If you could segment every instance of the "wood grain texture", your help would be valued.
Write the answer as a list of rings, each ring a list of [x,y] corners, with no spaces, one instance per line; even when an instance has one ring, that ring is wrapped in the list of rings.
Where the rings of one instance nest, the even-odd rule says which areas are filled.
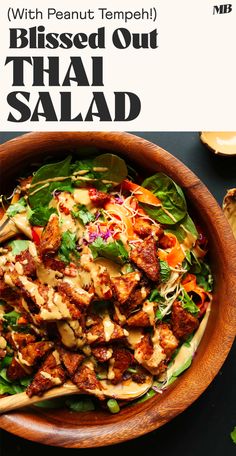
[[[173,178],[184,190],[189,202],[189,206],[203,226],[209,239],[210,259],[215,282],[213,306],[207,328],[192,365],[163,395],[157,395],[144,403],[126,407],[118,415],[111,415],[103,411],[89,412],[78,414],[65,410],[43,410],[27,409],[2,415],[0,419],[0,426],[6,430],[27,439],[51,445],[74,448],[95,447],[117,443],[140,436],[161,426],[183,411],[198,398],[211,382],[221,367],[230,349],[235,336],[236,326],[236,244],[229,226],[220,208],[211,194],[195,175],[178,160],[161,148],[138,137],[123,132],[46,132],[44,133],[31,133],[15,139],[0,146],[1,193],[7,188],[13,187],[15,178],[20,175],[27,166],[46,155],[55,156],[55,159],[65,156],[69,152],[76,153],[79,147],[87,146],[112,151],[124,157],[148,175],[157,171],[165,172]]]

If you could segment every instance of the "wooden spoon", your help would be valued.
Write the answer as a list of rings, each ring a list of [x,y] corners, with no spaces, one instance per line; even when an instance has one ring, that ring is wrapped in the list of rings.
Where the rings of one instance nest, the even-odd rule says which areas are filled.
[[[107,397],[125,400],[132,400],[145,394],[149,390],[152,385],[153,380],[152,376],[147,376],[145,383],[139,384],[132,381],[128,381],[115,385],[109,384],[104,380],[100,381],[103,389],[99,390],[100,389],[81,391],[75,385],[70,382],[65,382],[62,386],[54,388],[44,393],[44,396],[34,396],[30,399],[25,392],[5,397],[0,399],[0,414],[13,410],[32,405],[42,401],[68,395],[79,394],[84,394],[88,393],[100,398]]]

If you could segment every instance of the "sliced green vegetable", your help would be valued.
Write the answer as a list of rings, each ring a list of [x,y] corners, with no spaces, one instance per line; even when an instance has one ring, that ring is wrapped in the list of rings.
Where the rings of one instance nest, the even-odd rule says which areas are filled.
[[[8,383],[12,383],[8,378],[6,372],[6,368],[4,368],[0,371],[0,375],[1,379],[2,379],[6,382]]]
[[[57,399],[53,399],[41,401],[34,404],[34,406],[41,408],[51,409],[55,409],[60,408],[64,405],[65,401],[61,398],[55,398]]]
[[[98,237],[94,242],[90,244],[90,248],[94,258],[101,257],[107,258],[117,263],[125,263],[128,259],[128,253],[124,245],[121,240],[110,242],[106,242],[100,237]]]
[[[72,253],[75,257],[78,257],[79,255],[76,249],[76,233],[73,233],[68,230],[63,233],[62,236],[60,248],[58,254],[59,258],[66,263],[70,262],[72,258],[71,257]]]
[[[78,204],[71,212],[72,216],[75,218],[77,218],[85,225],[95,220],[95,215],[90,212],[85,205],[81,204]]]
[[[191,313],[192,315],[197,316],[199,313],[199,309],[190,297],[187,292],[183,289],[182,291],[182,295],[180,295],[181,303],[182,303],[182,307],[187,311]]]
[[[149,399],[156,395],[156,392],[152,389],[151,388],[148,392],[139,399],[138,398],[137,403],[141,403],[144,402]]]
[[[18,255],[23,251],[28,249],[30,241],[24,240],[16,240],[12,241],[7,245],[11,247],[11,251],[14,256]]]
[[[171,270],[167,262],[163,260],[160,260],[160,272],[161,282],[165,283],[166,282],[169,280],[171,274]]]
[[[93,401],[89,398],[83,398],[81,399],[69,399],[66,401],[66,405],[70,408],[70,410],[77,412],[82,412],[91,411],[95,409],[95,407]]]
[[[50,208],[47,206],[40,206],[38,207],[37,207],[33,210],[31,210],[29,218],[30,224],[36,226],[45,226],[47,223],[52,213],[56,213],[56,209],[54,208]]]
[[[71,179],[69,178],[70,174],[70,170],[71,156],[68,156],[66,159],[60,162],[48,164],[41,167],[37,170],[33,177],[30,190],[29,191],[29,202],[32,209],[35,209],[41,206],[47,206],[52,198],[52,193],[55,189],[67,191],[72,191]],[[62,177],[62,181],[54,181],[44,182],[49,179]],[[63,178],[67,177],[68,175],[68,179],[63,179]],[[38,185],[34,185],[38,183]]]
[[[236,445],[236,425],[233,430],[230,434],[231,438],[234,444],[235,443]]]
[[[162,173],[158,173],[148,178],[143,182],[142,186],[146,188],[150,191],[160,200],[162,205],[161,207],[148,204],[144,203],[140,203],[149,216],[163,224],[168,225],[174,225],[184,219],[187,213],[187,207],[185,198],[182,189],[169,177]]]
[[[5,306],[6,305],[6,301],[2,299],[0,299],[0,306]]]
[[[19,213],[25,212],[26,210],[26,205],[27,207],[26,201],[24,197],[23,197],[19,199],[18,202],[15,203],[10,205],[7,210],[6,213],[6,214],[8,217],[12,217]]]
[[[117,403],[116,399],[109,399],[107,402],[107,406],[110,412],[114,414],[119,412],[120,410],[120,408],[118,402]]]

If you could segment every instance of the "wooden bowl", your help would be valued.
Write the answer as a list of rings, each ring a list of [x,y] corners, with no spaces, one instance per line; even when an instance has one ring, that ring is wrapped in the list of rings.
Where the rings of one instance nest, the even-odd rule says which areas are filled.
[[[184,190],[189,202],[189,207],[193,209],[198,219],[204,227],[209,240],[210,259],[215,282],[213,306],[205,333],[191,367],[161,395],[157,395],[143,403],[123,408],[119,414],[112,415],[104,411],[74,413],[67,410],[49,410],[32,408],[6,414],[0,417],[0,426],[7,431],[27,439],[50,445],[75,448],[84,447],[95,447],[113,444],[138,437],[161,426],[183,411],[199,397],[211,382],[221,367],[230,349],[234,338],[236,326],[236,244],[228,224],[220,208],[208,190],[190,170],[170,154],[159,147],[138,137],[126,133],[94,132],[46,132],[44,133],[30,133],[8,142],[0,146],[0,163],[2,187],[1,194],[9,185],[13,188],[15,177],[20,175],[23,169],[46,154],[57,158],[66,153],[75,151],[78,147],[90,146],[117,153],[130,161],[148,174],[161,171],[171,176]]]

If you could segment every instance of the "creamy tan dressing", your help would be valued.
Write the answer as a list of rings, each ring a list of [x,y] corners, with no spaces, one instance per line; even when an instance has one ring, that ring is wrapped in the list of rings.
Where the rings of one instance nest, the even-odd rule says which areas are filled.
[[[27,237],[27,238],[32,239],[32,235],[31,226],[28,220],[27,215],[26,213],[20,213],[18,214],[17,214],[13,217],[11,219],[14,223],[18,230],[24,233]]]
[[[30,295],[34,297],[36,302],[39,306],[43,305],[45,303],[44,298],[40,295],[37,284],[34,283],[27,279],[28,278],[24,276],[20,276],[19,279],[19,280],[24,287],[24,288],[29,294]]]
[[[14,287],[14,284],[12,280],[10,275],[7,273],[5,273],[4,278],[5,283],[10,286],[13,287]]]
[[[105,268],[108,272],[111,278],[112,277],[116,277],[121,275],[120,266],[120,265],[108,259],[104,258],[100,257],[102,258],[98,258],[93,262]]]
[[[114,369],[113,371],[115,359],[113,358],[109,360],[108,374],[107,375],[108,380],[113,380],[115,378],[115,374]]]
[[[61,384],[62,383],[60,379],[61,378],[55,377],[54,377],[47,372],[43,371],[40,371],[40,375],[45,378],[50,380],[52,384],[57,385]]]
[[[62,275],[60,272],[50,269],[47,268],[41,263],[37,265],[37,276],[39,280],[42,284],[44,284],[48,285],[52,287],[57,286],[58,282],[58,279],[63,276]]]
[[[139,328],[129,328],[129,332],[128,339],[129,344],[132,349],[135,349],[136,345],[140,342],[143,336],[143,330]]]
[[[63,318],[67,319],[71,317],[69,310],[67,307],[66,303],[64,302],[62,297],[59,293],[55,292],[54,293],[53,301],[56,306],[61,314]]]
[[[151,325],[154,326],[155,322],[155,317],[154,306],[154,302],[146,301],[143,305],[143,311],[148,314],[149,320]]]
[[[29,366],[29,367],[33,365],[31,364],[23,358],[22,354],[20,353],[22,352],[18,352],[17,357],[21,365]]]
[[[70,326],[67,322],[59,321],[57,323],[57,327],[60,335],[61,337],[62,342],[66,347],[71,348],[75,347],[77,342],[74,332]]]
[[[114,305],[115,312],[119,320],[120,324],[124,324],[126,323],[126,319],[125,315],[123,315],[120,311],[119,307],[116,305]]]
[[[22,264],[20,262],[16,262],[15,264],[15,268],[16,272],[20,275],[23,275],[24,274],[24,270]]]
[[[112,335],[114,331],[114,324],[111,320],[109,315],[107,313],[103,318],[104,335],[105,339],[106,342],[110,341]]]
[[[224,154],[225,155],[236,155],[236,132],[201,132],[201,140],[206,144],[216,153]]]
[[[7,342],[4,337],[0,336],[0,349],[4,349],[3,350],[7,347]]]

